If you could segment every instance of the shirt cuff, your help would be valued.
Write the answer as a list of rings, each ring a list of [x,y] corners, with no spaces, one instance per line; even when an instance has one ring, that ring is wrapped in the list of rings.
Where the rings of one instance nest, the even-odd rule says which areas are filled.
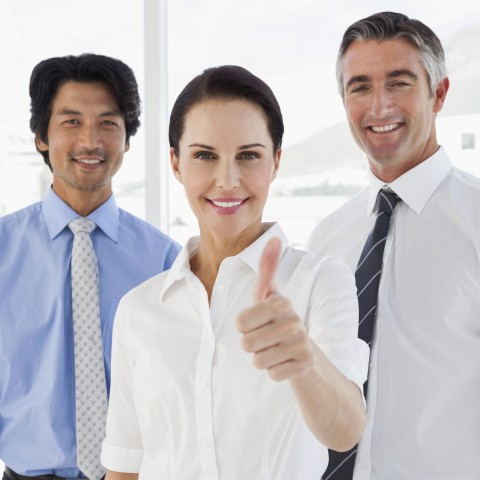
[[[136,449],[120,447],[108,444],[106,440],[102,444],[101,459],[102,465],[109,470],[117,472],[128,473],[139,473],[144,453],[143,449]]]

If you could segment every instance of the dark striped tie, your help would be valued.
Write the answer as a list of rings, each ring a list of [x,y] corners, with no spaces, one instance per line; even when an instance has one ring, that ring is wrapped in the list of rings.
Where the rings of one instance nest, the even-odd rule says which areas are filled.
[[[358,336],[370,346],[372,339],[376,314],[377,301],[382,265],[383,255],[390,224],[390,219],[396,205],[400,199],[393,191],[380,190],[377,199],[377,218],[373,229],[367,239],[359,260],[355,274],[359,307],[359,331]],[[329,465],[322,478],[326,480],[352,480],[357,446],[347,452],[338,452],[329,450]],[[367,395],[368,380],[364,385],[364,394]]]

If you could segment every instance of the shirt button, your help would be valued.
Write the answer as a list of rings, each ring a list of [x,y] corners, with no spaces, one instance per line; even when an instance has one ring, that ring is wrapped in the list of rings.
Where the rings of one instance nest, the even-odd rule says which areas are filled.
[[[366,469],[367,465],[366,462],[362,461],[361,460],[358,464],[359,468],[362,469]]]
[[[370,416],[370,412],[366,412],[366,419],[369,420],[371,415]]]
[[[201,382],[199,386],[201,390],[205,390],[207,386],[208,385],[204,382]]]
[[[225,288],[224,285],[219,285],[217,288],[218,292],[220,292],[220,293],[224,292]]]
[[[370,362],[369,365],[369,369],[372,369],[374,365],[374,362]]]

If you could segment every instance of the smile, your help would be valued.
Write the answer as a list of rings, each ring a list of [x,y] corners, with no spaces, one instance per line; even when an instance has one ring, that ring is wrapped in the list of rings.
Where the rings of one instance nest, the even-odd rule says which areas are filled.
[[[96,159],[77,158],[75,160],[80,163],[84,164],[93,165],[101,163],[104,160]]]
[[[215,199],[207,199],[207,200],[216,213],[220,215],[233,215],[242,210],[245,204],[248,200],[248,197],[244,198],[225,198],[218,197]]]
[[[377,133],[381,133],[388,132],[392,131],[400,127],[402,125],[399,123],[394,123],[392,124],[380,126],[371,126],[370,129]]]
[[[219,201],[211,200],[212,203],[217,206],[223,208],[230,208],[238,206],[242,204],[243,200],[241,201]]]

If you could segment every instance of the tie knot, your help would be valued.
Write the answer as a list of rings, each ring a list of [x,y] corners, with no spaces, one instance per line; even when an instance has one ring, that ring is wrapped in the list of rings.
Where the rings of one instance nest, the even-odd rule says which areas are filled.
[[[74,235],[80,232],[85,232],[89,234],[96,228],[96,224],[92,221],[86,218],[82,217],[78,217],[70,222],[69,225],[70,230],[71,230]]]
[[[378,203],[378,212],[386,213],[391,216],[396,205],[401,199],[395,192],[391,191],[383,190],[383,189],[379,191],[377,199]]]

